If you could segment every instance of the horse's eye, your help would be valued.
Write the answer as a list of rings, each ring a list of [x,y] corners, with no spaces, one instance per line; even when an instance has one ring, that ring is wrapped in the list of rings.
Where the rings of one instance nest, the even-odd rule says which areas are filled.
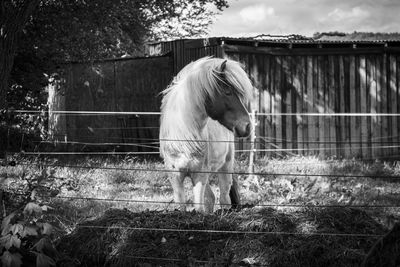
[[[231,88],[226,88],[224,91],[225,94],[229,96],[232,95],[232,90],[229,89]]]

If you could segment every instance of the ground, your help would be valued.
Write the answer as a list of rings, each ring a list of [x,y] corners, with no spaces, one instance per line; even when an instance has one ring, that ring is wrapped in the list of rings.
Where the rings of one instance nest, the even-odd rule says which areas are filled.
[[[25,192],[35,186],[35,200],[54,208],[48,214],[46,219],[58,228],[53,240],[63,256],[59,266],[132,266],[167,265],[196,266],[246,265],[283,266],[359,266],[374,243],[400,219],[400,209],[398,205],[400,198],[400,166],[395,162],[364,162],[356,160],[320,160],[314,157],[293,157],[281,159],[258,159],[254,171],[259,174],[251,182],[247,175],[239,175],[242,200],[246,205],[239,211],[219,210],[209,216],[193,212],[180,212],[172,202],[172,192],[167,180],[169,173],[153,171],[164,168],[160,161],[133,158],[111,159],[88,158],[77,160],[46,159],[45,163],[27,159],[16,158],[17,166],[0,168],[0,177],[8,177],[2,182],[8,198],[7,212],[18,207],[26,198]],[[247,171],[247,160],[237,160],[236,171]],[[213,188],[218,196],[218,190],[213,179]],[[188,180],[186,187],[191,188]],[[16,198],[15,192],[21,196]]]

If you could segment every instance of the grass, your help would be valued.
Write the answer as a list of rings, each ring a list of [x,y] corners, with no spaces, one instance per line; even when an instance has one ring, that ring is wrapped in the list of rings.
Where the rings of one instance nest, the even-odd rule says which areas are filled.
[[[219,212],[206,216],[195,213],[184,213],[175,211],[176,206],[172,202],[172,191],[168,181],[168,173],[125,170],[138,168],[155,169],[165,169],[160,161],[134,158],[85,158],[70,160],[45,159],[46,164],[54,167],[42,168],[35,159],[16,159],[18,166],[0,167],[0,176],[3,180],[2,186],[9,197],[7,212],[18,207],[18,201],[13,192],[25,193],[30,187],[26,181],[35,177],[45,177],[37,189],[37,195],[44,195],[40,200],[54,208],[48,219],[60,229],[58,237],[59,246],[61,250],[79,260],[86,260],[86,266],[95,265],[95,259],[121,266],[129,264],[129,259],[123,259],[122,255],[153,255],[157,251],[159,257],[191,260],[212,261],[228,263],[252,262],[274,266],[352,266],[359,264],[376,238],[325,237],[308,235],[312,233],[362,233],[381,235],[400,219],[400,209],[391,206],[398,205],[400,198],[400,180],[383,178],[379,176],[400,176],[400,165],[395,162],[377,162],[367,163],[356,160],[323,160],[313,157],[293,157],[284,159],[258,159],[255,164],[255,173],[265,173],[248,182],[248,176],[239,176],[242,200],[249,208],[233,213]],[[89,223],[93,225],[178,228],[191,229],[214,229],[275,232],[286,231],[300,235],[233,235],[219,234],[161,233],[109,230],[90,231],[78,226]],[[247,172],[247,159],[237,160],[234,171]],[[123,201],[95,200],[108,199],[150,201],[164,203],[146,203]],[[348,208],[311,208],[316,205],[340,205]],[[387,206],[383,208],[350,208],[350,206],[376,205]],[[192,199],[190,181],[186,182],[188,200]],[[90,251],[98,251],[101,256],[91,257],[84,254]],[[217,180],[212,178],[212,187],[218,196]],[[162,238],[166,238],[168,246],[162,246]],[[196,253],[207,250],[206,257]],[[74,168],[65,166],[80,166],[85,168]],[[264,205],[281,205],[269,207]]]

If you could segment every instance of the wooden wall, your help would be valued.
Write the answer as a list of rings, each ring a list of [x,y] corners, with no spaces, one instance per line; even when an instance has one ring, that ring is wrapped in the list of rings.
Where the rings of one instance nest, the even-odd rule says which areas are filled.
[[[92,63],[80,63],[66,65],[60,73],[62,77],[61,81],[50,87],[50,119],[49,126],[51,137],[54,141],[69,142],[71,150],[83,149],[87,151],[99,150],[104,151],[104,146],[93,146],[79,143],[108,143],[110,149],[137,152],[157,150],[145,146],[148,144],[154,144],[158,139],[159,116],[115,115],[58,114],[56,110],[77,111],[122,112],[138,111],[142,112],[159,111],[161,98],[158,94],[167,87],[172,78],[172,59],[167,56],[157,57],[116,60],[108,60]],[[114,143],[138,143],[144,146],[118,146]]]
[[[259,113],[274,113],[278,115],[259,116],[257,148],[263,150],[259,155],[273,156],[290,154],[317,155],[323,158],[335,157],[340,158],[362,158],[366,159],[387,158],[397,158],[400,154],[400,116],[370,116],[361,114],[374,114],[379,113],[400,114],[400,94],[399,90],[400,72],[400,54],[386,53],[360,53],[303,55],[286,54],[241,53],[237,51],[227,52],[227,56],[243,63],[256,88],[255,99],[253,106]],[[360,115],[330,116],[326,115],[330,113],[360,113]],[[311,113],[326,114],[323,116],[301,116],[300,113]],[[298,113],[293,115],[279,115],[282,113]]]
[[[207,56],[223,57],[223,51],[220,45],[220,41],[215,38],[209,39],[186,39],[164,42],[157,43],[147,46],[149,55],[157,55],[170,54],[173,59],[173,70],[174,76],[185,66],[189,63],[200,58]]]
[[[400,114],[400,51],[398,44],[381,42],[359,43],[307,43],[294,45],[271,41],[263,43],[254,41],[224,38],[210,38],[212,39],[183,40],[161,43],[155,45],[161,53],[171,52],[175,62],[174,73],[178,72],[184,65],[206,55],[213,55],[217,57],[228,57],[241,62],[250,76],[256,88],[252,107],[261,113],[273,113],[277,115],[259,116],[259,124],[257,128],[257,149],[262,150],[256,154],[262,156],[284,156],[290,154],[317,155],[323,158],[362,158],[366,159],[387,158],[397,159],[400,155],[400,116],[290,116],[278,115],[283,113],[316,113],[320,114],[339,113],[349,113],[372,114],[381,113]],[[238,141],[237,150],[250,150],[250,144],[246,141]]]
[[[188,63],[204,56],[228,57],[241,62],[251,78],[255,87],[252,107],[260,113],[267,113],[267,116],[258,116],[256,147],[259,151],[257,156],[282,156],[294,154],[315,155],[325,158],[360,158],[367,159],[388,158],[397,159],[400,155],[400,116],[368,116],[368,114],[400,114],[400,50],[383,47],[329,47],[323,48],[318,46],[295,49],[269,46],[259,47],[249,43],[245,45],[228,44],[216,39],[199,39],[197,40],[180,40],[152,45],[151,54],[169,54],[160,57],[105,61],[89,64],[74,64],[66,66],[62,75],[65,83],[53,86],[56,93],[51,94],[54,107],[63,107],[67,110],[120,111],[159,111],[160,99],[156,95],[166,87],[176,73]],[[159,117],[98,115],[94,116],[79,116],[67,115],[64,120],[62,115],[52,114],[50,109],[50,121],[61,127],[53,127],[53,140],[67,141],[94,142],[148,143],[158,138]],[[237,140],[237,150],[250,150],[249,140]],[[358,113],[363,115],[327,116],[331,113]],[[144,147],[129,147],[129,151],[149,151]],[[313,116],[301,115],[311,113],[323,116]],[[281,115],[288,112],[293,115]]]

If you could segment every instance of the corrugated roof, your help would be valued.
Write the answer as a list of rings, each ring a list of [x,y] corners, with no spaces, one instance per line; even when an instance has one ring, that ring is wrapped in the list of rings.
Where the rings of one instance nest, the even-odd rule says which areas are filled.
[[[354,44],[361,43],[365,44],[368,43],[384,44],[387,43],[400,43],[400,40],[396,39],[381,39],[375,40],[371,39],[359,40],[355,39],[353,40],[349,40],[344,38],[336,37],[326,37],[315,39],[310,37],[306,37],[299,35],[289,35],[285,36],[273,35],[260,35],[253,37],[216,37],[219,39],[226,41],[226,40],[237,41],[257,42],[276,43],[293,43],[312,44],[327,43],[336,44],[334,43],[340,44],[347,43],[345,44],[354,43]],[[208,39],[213,39],[212,37]]]
[[[168,43],[183,42],[187,48],[190,47],[198,47],[217,46],[223,44],[227,45],[255,47],[286,48],[328,48],[332,49],[339,48],[392,48],[396,49],[400,48],[400,40],[395,39],[361,40],[356,39],[352,40],[348,40],[346,36],[340,37],[342,36],[321,36],[320,38],[316,39],[299,35],[260,35],[252,37],[215,37],[207,38],[185,39],[180,39],[173,41],[168,41],[164,42],[162,41],[149,44],[150,47]]]

